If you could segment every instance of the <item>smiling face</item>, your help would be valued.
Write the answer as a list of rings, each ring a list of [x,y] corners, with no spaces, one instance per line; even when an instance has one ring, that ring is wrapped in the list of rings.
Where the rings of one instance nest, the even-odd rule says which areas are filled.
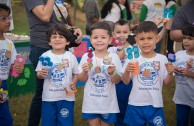
[[[158,37],[157,33],[153,32],[149,31],[151,32],[145,32],[139,33],[137,34],[135,39],[143,54],[150,56],[148,55],[153,54],[156,44],[157,41],[158,43],[159,39],[159,35]]]
[[[51,35],[49,44],[52,48],[53,51],[58,51],[56,50],[61,51],[65,50],[66,45],[69,45],[70,42],[66,40],[66,38],[64,36],[60,35],[58,33],[56,34]]]
[[[90,38],[91,43],[92,45],[95,49],[95,51],[106,51],[109,44],[111,43],[112,37],[109,36],[111,35],[109,35],[107,30],[101,29],[94,29],[93,31],[92,29],[92,34]]]
[[[130,29],[128,24],[122,25],[116,24],[113,32],[113,36],[117,38],[120,38],[122,43],[124,44],[128,41],[125,40],[127,39],[129,34],[130,34]]]

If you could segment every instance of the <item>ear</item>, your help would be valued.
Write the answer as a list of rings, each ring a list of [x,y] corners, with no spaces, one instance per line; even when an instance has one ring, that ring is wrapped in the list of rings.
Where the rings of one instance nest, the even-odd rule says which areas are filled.
[[[51,46],[51,42],[47,43]]]
[[[160,41],[160,37],[161,36],[157,35],[157,39],[156,43],[158,43]]]
[[[109,44],[108,42],[109,46],[112,42],[112,38],[114,37],[110,37]]]

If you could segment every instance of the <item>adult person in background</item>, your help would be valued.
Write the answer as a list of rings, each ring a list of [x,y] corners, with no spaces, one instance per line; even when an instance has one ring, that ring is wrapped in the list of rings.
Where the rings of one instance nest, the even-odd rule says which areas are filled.
[[[120,5],[123,5],[124,6],[126,11],[123,11],[123,13],[125,12],[127,13],[122,15],[126,15],[126,20],[130,21],[132,19],[132,15],[130,9],[130,8],[128,0],[118,0]]]
[[[0,0],[0,3],[5,4],[10,7],[11,10],[11,1],[9,0]],[[11,24],[10,25],[9,31],[10,31],[14,29],[13,21],[13,17],[10,21]],[[12,10],[10,15],[12,16]]]
[[[165,0],[145,0],[142,5],[141,8],[139,20],[141,22],[146,21],[150,21],[155,22],[155,19],[159,17],[163,17],[163,15],[164,9],[166,5]],[[154,50],[158,53],[160,53],[161,43],[161,41],[160,41],[156,44],[156,49]],[[161,31],[163,27],[163,23],[160,23],[158,26],[159,33]]]
[[[170,35],[171,39],[178,42],[182,42],[183,38],[183,34],[182,34],[181,30],[185,25],[192,24],[194,23],[194,16],[192,16],[194,11],[194,0],[190,0],[187,2],[188,3],[184,5],[179,8],[175,14],[173,19],[172,26],[170,33]]]
[[[100,14],[97,1],[95,0],[85,0],[84,3],[84,9],[86,16],[86,35],[90,35],[89,36],[91,35],[90,29],[93,24],[97,22],[99,22],[100,18]]]
[[[29,57],[35,69],[36,68],[38,61],[40,55],[50,49],[48,42],[46,38],[46,31],[52,27],[54,25],[59,22],[60,22],[57,17],[54,11],[53,10],[55,6],[54,5],[55,0],[23,0],[23,2],[27,16],[28,22],[29,22],[30,34],[30,53]],[[36,78],[36,82],[35,93],[34,97],[33,97],[29,112],[28,126],[38,126],[40,121],[41,115],[42,92],[43,88],[43,79],[40,79]],[[75,29],[75,30],[74,34],[79,33],[76,43],[80,43],[82,38],[82,33],[80,29]]]
[[[108,23],[111,27],[112,29],[114,24],[115,23],[120,19],[127,19],[127,17],[126,12],[123,11],[126,11],[125,7],[123,5],[119,4],[119,1],[117,0],[108,0],[104,5],[102,8],[101,12],[101,16],[102,20]]]

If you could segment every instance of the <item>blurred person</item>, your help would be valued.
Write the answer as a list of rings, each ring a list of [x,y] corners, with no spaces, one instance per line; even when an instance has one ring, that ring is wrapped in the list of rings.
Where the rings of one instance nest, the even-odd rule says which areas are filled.
[[[101,12],[101,16],[102,20],[106,22],[110,25],[112,30],[114,23],[115,23],[120,19],[126,19],[127,21],[127,15],[125,6],[120,4],[119,1],[120,0],[108,0],[104,5],[102,8]]]
[[[166,5],[165,0],[145,0],[142,5],[141,7],[139,21],[141,22],[146,21],[150,21],[154,22],[155,18],[159,17],[163,17],[163,15],[164,9]],[[161,45],[161,41],[160,41],[156,44],[156,49],[154,50],[158,53],[160,53]],[[162,31],[163,25],[161,22],[158,26],[158,30],[160,33],[161,29]]]
[[[84,9],[86,16],[86,35],[91,35],[91,31],[90,30],[91,26],[97,22],[99,22],[100,18],[100,14],[97,2],[96,0],[85,0],[84,3]]]

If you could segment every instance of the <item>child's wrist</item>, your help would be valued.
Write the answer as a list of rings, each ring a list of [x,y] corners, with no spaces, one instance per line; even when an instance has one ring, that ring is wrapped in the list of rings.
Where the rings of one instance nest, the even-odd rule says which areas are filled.
[[[114,76],[118,73],[117,72],[115,69],[114,72],[111,74],[109,74],[111,78],[112,77],[116,77]]]

